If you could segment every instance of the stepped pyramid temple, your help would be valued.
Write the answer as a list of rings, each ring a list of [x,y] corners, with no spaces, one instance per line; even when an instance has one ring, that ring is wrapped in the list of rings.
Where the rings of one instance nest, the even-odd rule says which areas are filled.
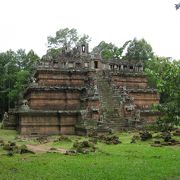
[[[93,132],[93,131],[101,133],[113,130],[122,130],[132,128],[142,128],[147,123],[152,122],[158,117],[158,112],[151,110],[151,105],[159,103],[159,97],[156,90],[148,87],[147,78],[143,71],[143,63],[139,61],[131,61],[112,59],[114,60],[104,60],[99,56],[88,53],[88,44],[83,44],[72,50],[64,49],[59,55],[57,59],[53,59],[48,55],[44,56],[37,66],[37,68],[32,80],[28,87],[24,93],[24,98],[23,102],[18,108],[13,110],[8,113],[8,119],[5,123],[5,127],[16,128],[20,134],[27,135],[39,135],[62,134],[73,134],[84,135]]]

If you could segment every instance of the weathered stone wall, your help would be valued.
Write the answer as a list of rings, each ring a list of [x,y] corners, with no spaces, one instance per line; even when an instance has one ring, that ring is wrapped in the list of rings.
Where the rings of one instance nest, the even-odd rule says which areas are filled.
[[[7,114],[7,117],[3,117],[3,119],[2,124],[3,128],[11,130],[16,130],[18,125],[17,116],[16,112],[11,109]]]
[[[38,92],[36,91],[31,92],[28,97],[28,102],[31,109],[48,110],[54,110],[73,109],[79,109],[80,107],[80,92],[66,92],[61,90],[61,92],[53,91],[49,92],[43,91]]]
[[[48,85],[52,86],[55,85],[59,85],[63,86],[64,85],[70,85],[70,86],[74,85],[78,86],[82,86],[86,83],[84,83],[85,78],[85,74],[81,73],[83,74],[72,73],[74,74],[67,73],[69,72],[64,73],[58,72],[60,73],[55,73],[55,74],[51,72],[50,74],[50,72],[46,73],[47,72],[43,72],[40,74],[38,74],[37,79],[37,83],[40,85]]]
[[[143,109],[150,110],[153,105],[158,104],[159,104],[159,96],[156,90],[148,87],[147,77],[141,72],[142,73],[128,73],[130,72],[125,73],[124,71],[124,73],[113,71],[115,72],[111,72],[111,84],[116,87],[116,89],[122,88],[123,89],[124,87],[124,90],[133,101],[136,110],[141,109]],[[145,112],[147,113],[141,114],[142,118],[141,116],[142,119],[146,119],[147,122],[154,122],[158,115],[155,115],[151,113]],[[133,117],[135,112],[133,111],[126,112],[125,110],[125,116]]]
[[[149,111],[151,112],[146,111],[142,111],[141,114],[141,118],[143,122],[143,120],[148,124],[150,124],[156,121],[159,116],[161,115],[160,112],[153,112]]]
[[[98,111],[99,107],[99,100],[94,98],[94,92],[93,88],[94,84],[94,72],[86,70],[87,71],[79,71],[47,70],[42,69],[37,71],[35,76],[37,81],[33,85],[29,87],[25,93],[25,99],[27,99],[29,107],[31,112],[24,113],[20,113],[20,123],[19,125],[21,134],[37,135],[42,134],[75,134],[75,126],[77,121],[79,117],[82,118],[78,114],[82,109],[86,110],[86,118],[90,118],[95,120],[99,120],[99,115]],[[69,113],[59,113],[59,111],[66,111]],[[43,115],[45,114],[42,113],[48,111],[52,111]],[[92,89],[88,92],[87,89]],[[75,113],[70,112],[75,110]]]
[[[111,82],[117,86],[117,87],[122,86],[126,86],[126,88],[146,88],[147,86],[147,78],[145,76],[139,75],[133,76],[133,74],[115,74],[117,75],[112,75],[111,81],[113,81]]]
[[[60,130],[61,134],[75,134],[75,125],[77,121],[77,114],[73,114],[75,115],[62,115],[60,118],[61,126]]]
[[[134,65],[123,62],[123,64],[118,61],[112,61],[108,63],[97,59],[88,59],[84,57],[87,60],[78,59],[74,60],[68,57],[55,63],[55,61],[45,61],[40,65],[35,74],[33,81],[26,91],[24,97],[28,102],[29,110],[26,112],[19,112],[19,130],[21,134],[37,135],[42,134],[75,134],[77,129],[79,134],[88,131],[88,128],[97,128],[97,124],[103,121],[110,126],[109,127],[116,129],[121,129],[126,121],[134,120],[137,115],[137,110],[149,110],[152,105],[159,103],[159,98],[157,92],[148,88],[147,79],[143,72],[143,67],[139,64]],[[142,116],[140,118],[148,122],[152,122],[158,116],[147,111],[146,113],[138,113]]]
[[[92,99],[94,100],[90,99],[92,100],[88,100],[87,104],[87,108],[97,108],[98,109],[100,104],[99,99]]]
[[[21,134],[30,135],[41,135],[45,134],[49,135],[54,134],[75,134],[75,126],[77,119],[77,113],[67,114],[60,113],[56,112],[46,112],[40,111],[42,112],[34,112],[36,111],[32,112],[22,113],[19,118],[19,127],[20,125],[19,131]]]
[[[137,107],[137,108],[144,109],[149,109],[152,105],[160,103],[159,102],[159,97],[157,93],[158,92],[140,92],[142,93],[138,92],[130,92],[129,94],[133,99],[134,97],[134,102]]]
[[[30,135],[50,134],[58,134],[60,133],[59,128],[60,125],[58,119],[57,120],[57,115],[43,114],[43,113],[41,114],[21,114],[20,117],[19,125],[20,127],[20,132],[21,134]]]

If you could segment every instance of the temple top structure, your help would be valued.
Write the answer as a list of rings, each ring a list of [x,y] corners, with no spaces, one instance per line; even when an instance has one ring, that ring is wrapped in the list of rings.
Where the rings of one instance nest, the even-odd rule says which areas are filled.
[[[89,53],[89,46],[87,43],[83,43],[78,45],[75,48],[71,49],[67,47],[63,48],[61,52],[56,59],[53,58],[49,55],[48,54],[44,56],[38,65],[38,68],[44,68],[61,69],[65,69],[69,70],[72,69],[79,70],[83,69],[96,70],[106,70],[115,71],[135,73],[143,73],[143,61],[131,60],[123,60],[119,59],[105,60],[100,56],[102,55],[93,54]]]

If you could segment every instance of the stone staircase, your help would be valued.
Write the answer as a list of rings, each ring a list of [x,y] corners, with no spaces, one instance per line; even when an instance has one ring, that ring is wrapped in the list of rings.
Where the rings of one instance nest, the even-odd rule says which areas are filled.
[[[114,130],[123,130],[125,126],[125,123],[123,119],[123,114],[122,105],[120,100],[121,98],[119,94],[114,92],[113,88],[111,86],[108,81],[109,78],[107,73],[106,75],[102,72],[97,72],[97,86],[100,99],[101,109],[100,111],[102,124],[106,127],[108,127]]]

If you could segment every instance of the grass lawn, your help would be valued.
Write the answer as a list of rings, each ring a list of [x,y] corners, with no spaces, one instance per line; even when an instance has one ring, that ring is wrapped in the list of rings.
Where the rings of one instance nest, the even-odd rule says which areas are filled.
[[[139,142],[135,144],[130,144],[132,134],[118,134],[122,143],[118,145],[108,145],[101,143],[97,144],[98,149],[96,153],[73,155],[65,155],[58,153],[27,154],[21,155],[17,154],[11,157],[7,156],[5,150],[4,152],[0,146],[0,180],[57,180],[61,179],[66,180],[66,179],[71,180],[77,179],[84,180],[104,180],[108,179],[109,180],[142,180],[140,179],[149,180],[180,180],[180,146],[158,147],[151,147],[150,145],[151,141],[145,142]],[[16,131],[0,130],[0,139],[7,140],[14,140],[16,133]],[[72,147],[72,142],[51,142],[46,144],[53,147],[69,148]],[[77,139],[83,139],[84,137],[71,136],[74,142]],[[34,141],[28,142],[17,142],[17,144],[38,143]]]

